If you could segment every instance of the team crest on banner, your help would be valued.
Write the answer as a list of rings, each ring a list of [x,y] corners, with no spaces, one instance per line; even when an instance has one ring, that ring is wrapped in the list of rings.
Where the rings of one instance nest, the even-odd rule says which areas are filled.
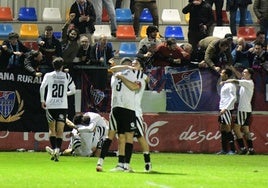
[[[24,104],[24,101],[21,99],[19,94],[18,91],[0,91],[0,122],[13,122],[19,120],[24,112],[23,108]],[[16,104],[16,100],[17,98],[17,103],[18,105],[14,105]],[[16,106],[17,106],[17,109],[13,108]],[[14,110],[16,110],[15,114],[14,111]]]
[[[192,70],[183,71],[181,72],[171,73],[172,82],[176,92],[184,103],[192,109],[196,109],[198,105],[201,98],[202,90],[202,84],[200,71],[198,69],[194,69]]]

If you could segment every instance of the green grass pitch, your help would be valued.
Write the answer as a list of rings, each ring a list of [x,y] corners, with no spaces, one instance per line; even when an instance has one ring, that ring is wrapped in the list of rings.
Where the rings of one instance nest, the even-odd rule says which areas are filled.
[[[268,155],[255,155],[251,156],[233,155],[194,154],[160,153],[152,153],[151,156],[153,167],[152,173],[145,173],[144,168],[143,155],[139,153],[133,154],[131,165],[136,173],[116,172],[110,172],[109,170],[116,166],[117,161],[117,157],[108,157],[105,159],[103,172],[96,172],[95,168],[96,166],[97,158],[61,156],[59,162],[50,161],[50,156],[44,152],[0,152],[0,159],[1,163],[0,172],[1,188],[12,187],[21,188],[27,187],[42,188],[65,188],[82,187],[93,188],[107,188],[112,187],[121,188],[175,188],[179,187],[190,188],[240,188],[245,188],[268,187]]]

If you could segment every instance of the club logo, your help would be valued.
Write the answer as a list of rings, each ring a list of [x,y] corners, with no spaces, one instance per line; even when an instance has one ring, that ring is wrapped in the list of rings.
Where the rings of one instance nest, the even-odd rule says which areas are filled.
[[[196,108],[198,105],[201,97],[202,91],[202,84],[200,71],[197,69],[193,69],[195,70],[183,71],[184,72],[171,73],[172,81],[175,89],[177,93],[183,102],[192,109],[196,109]]]
[[[13,122],[19,120],[24,112],[23,108],[24,106],[24,101],[22,100],[18,91],[0,91],[0,122],[5,122],[5,123],[9,122]],[[14,112],[15,110],[15,114]]]

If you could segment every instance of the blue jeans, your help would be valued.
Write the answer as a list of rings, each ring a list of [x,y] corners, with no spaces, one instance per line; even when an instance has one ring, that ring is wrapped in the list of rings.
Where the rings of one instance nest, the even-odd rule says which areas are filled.
[[[106,8],[108,14],[111,22],[111,29],[112,33],[116,33],[117,28],[117,24],[116,19],[115,10],[113,2],[113,0],[92,0],[93,5],[95,10],[96,16],[96,24],[98,25],[102,24],[102,15],[103,5],[105,9]]]
[[[231,8],[230,11],[230,27],[232,35],[235,36],[237,35],[236,24],[236,16],[238,8],[239,8],[240,16],[239,28],[240,27],[242,27],[246,25],[246,23],[245,25],[246,19],[247,7],[240,7],[242,6],[238,7],[238,6],[234,8]]]

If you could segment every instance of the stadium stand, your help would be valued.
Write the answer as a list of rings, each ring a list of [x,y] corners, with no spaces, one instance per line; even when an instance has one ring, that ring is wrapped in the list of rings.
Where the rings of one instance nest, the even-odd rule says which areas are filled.
[[[229,24],[229,20],[226,10],[222,10],[222,18],[223,24]],[[217,20],[216,16],[216,12],[217,11],[213,10],[213,14],[215,22]]]
[[[115,12],[116,14],[116,21],[119,22],[132,22],[132,17],[131,10],[128,8],[117,8]]]
[[[135,42],[123,42],[120,44],[119,53],[119,57],[135,57],[137,53],[137,47]]]
[[[103,7],[102,16],[102,22],[109,22],[110,20],[107,10],[104,8]]]
[[[38,26],[37,24],[21,24],[20,30],[19,34],[20,32],[20,38],[23,39],[34,39],[36,40],[39,35],[39,31]]]
[[[119,39],[134,39],[136,38],[133,26],[131,25],[118,25],[116,34],[116,38]]]
[[[43,21],[56,22],[62,21],[60,10],[61,9],[57,8],[45,7],[43,11],[42,17]]]
[[[8,34],[15,31],[14,30],[14,29],[12,24],[10,24],[6,23],[8,24],[2,23],[0,25],[0,39],[6,39],[8,38]]]
[[[12,21],[13,19],[12,9],[9,7],[0,7],[0,21]]]
[[[153,22],[153,19],[151,14],[149,10],[147,9],[149,8],[144,8],[140,16],[140,22],[143,22],[148,23],[149,22]]]
[[[239,27],[237,32],[237,36],[238,38],[241,37],[245,38],[245,40],[250,41],[252,41],[256,39],[256,31],[254,27],[250,26],[245,26],[247,27]]]
[[[38,20],[35,8],[33,7],[21,7],[19,10],[18,16],[18,20],[21,21],[36,21]]]
[[[226,35],[224,34],[228,34],[226,33],[230,34],[231,32],[231,30],[229,26],[215,26],[213,30],[212,36],[219,37],[217,38],[222,38]]]
[[[247,10],[246,17],[246,23],[247,25],[252,24],[253,24],[253,20],[251,14],[249,10]],[[236,23],[239,24],[240,20],[240,12],[241,11],[237,10],[236,19]]]
[[[95,25],[95,31],[93,35],[94,38],[97,39],[102,35],[108,36],[106,37],[109,39],[113,38],[112,37],[111,34],[111,30],[110,25]]]
[[[179,40],[184,40],[184,35],[182,29],[182,27],[180,26],[174,26],[168,25],[170,26],[166,26],[165,30],[165,34],[164,35],[165,39],[171,38],[171,37],[176,39]]]
[[[180,24],[181,22],[180,14],[179,13],[178,9],[163,9],[161,17],[163,25],[164,24]]]

